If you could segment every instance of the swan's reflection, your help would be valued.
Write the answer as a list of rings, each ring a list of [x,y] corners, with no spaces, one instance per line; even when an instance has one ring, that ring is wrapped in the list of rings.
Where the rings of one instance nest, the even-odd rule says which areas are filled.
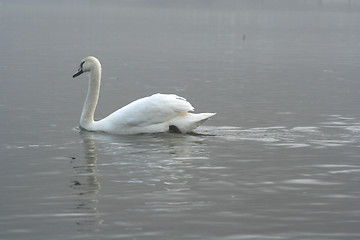
[[[98,167],[102,171],[101,177],[107,184],[106,188],[116,188],[116,192],[106,196],[116,200],[117,207],[106,206],[116,212],[116,219],[118,223],[124,222],[131,225],[126,218],[130,212],[135,211],[151,214],[155,211],[168,212],[187,210],[203,207],[206,201],[200,200],[198,196],[192,196],[192,184],[199,181],[196,171],[204,171],[209,165],[209,150],[206,143],[206,137],[202,135],[162,134],[150,134],[121,136],[83,131],[79,133],[83,140],[85,159],[85,163],[74,167],[76,176],[73,186],[79,193],[77,208],[80,212],[86,214],[83,220],[77,223],[79,231],[85,232],[98,231],[105,217],[114,214],[114,212],[101,212],[100,193],[100,184],[98,180]],[[133,229],[127,225],[125,228]]]
[[[72,183],[72,187],[78,192],[78,202],[76,208],[80,215],[85,217],[79,219],[76,223],[78,226],[78,231],[83,232],[95,232],[99,231],[99,227],[103,221],[97,207],[99,201],[98,198],[98,193],[100,189],[100,184],[97,177],[97,168],[96,164],[97,160],[97,155],[94,142],[92,135],[87,134],[84,132],[80,132],[80,136],[81,136],[83,140],[84,154],[84,158],[85,162],[75,162],[78,164],[74,166],[75,179]]]

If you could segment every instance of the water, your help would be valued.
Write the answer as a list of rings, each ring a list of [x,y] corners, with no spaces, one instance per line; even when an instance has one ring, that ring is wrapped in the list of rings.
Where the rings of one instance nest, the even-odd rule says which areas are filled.
[[[1,118],[0,157],[0,239],[359,239],[360,125],[359,89],[360,35],[358,24],[360,20],[360,5],[354,1],[327,1],[199,1],[193,2],[149,1],[60,1],[51,3],[43,1],[1,1],[0,6],[0,114]],[[120,136],[82,132],[77,127],[87,87],[84,78],[71,79],[82,58],[88,55],[96,55],[103,64],[103,82],[96,116],[100,118],[131,101],[156,92],[175,93],[187,98],[199,112],[218,112],[216,116],[191,135],[163,134]]]

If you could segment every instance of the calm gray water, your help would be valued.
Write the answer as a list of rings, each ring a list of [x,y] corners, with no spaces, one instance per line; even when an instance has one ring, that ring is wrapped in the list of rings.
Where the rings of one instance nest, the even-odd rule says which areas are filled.
[[[360,100],[359,96],[360,82],[360,4],[355,1],[164,1],[23,1],[15,0],[0,2],[0,208],[0,239],[226,239],[322,239],[360,239]],[[97,56],[103,64],[103,83],[96,115],[99,119],[135,99],[158,92],[179,94],[192,102],[198,112],[218,112],[216,116],[191,135],[165,134],[118,136],[78,131],[77,127],[87,88],[85,77],[71,79],[82,58],[89,55]]]

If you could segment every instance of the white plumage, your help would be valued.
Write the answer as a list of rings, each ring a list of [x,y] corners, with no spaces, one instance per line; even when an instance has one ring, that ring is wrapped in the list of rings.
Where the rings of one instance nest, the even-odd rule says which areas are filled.
[[[165,132],[171,130],[183,133],[191,132],[193,130],[206,120],[215,115],[215,113],[202,113],[196,114],[188,112],[194,110],[193,106],[184,98],[178,96],[173,94],[157,94],[139,99],[119,109],[103,119],[98,121],[94,121],[94,115],[99,95],[101,78],[101,63],[94,57],[86,57],[82,62],[78,71],[73,77],[77,77],[84,72],[90,72],[89,86],[87,96],[83,108],[80,121],[80,126],[89,131],[101,131],[116,134],[131,134],[148,133]]]

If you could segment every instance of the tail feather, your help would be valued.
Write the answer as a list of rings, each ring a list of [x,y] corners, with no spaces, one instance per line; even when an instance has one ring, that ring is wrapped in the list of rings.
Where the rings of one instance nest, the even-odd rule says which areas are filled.
[[[191,132],[196,128],[202,124],[204,122],[216,114],[217,113],[200,113],[196,114],[192,113],[187,113],[178,116],[175,118],[170,122],[170,126],[172,125],[176,127],[180,132],[185,133]]]

